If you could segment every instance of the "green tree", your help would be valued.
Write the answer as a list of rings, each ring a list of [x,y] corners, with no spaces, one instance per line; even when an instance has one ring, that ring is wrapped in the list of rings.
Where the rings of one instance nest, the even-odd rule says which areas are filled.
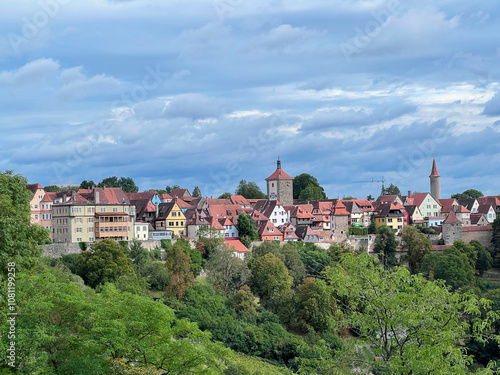
[[[400,189],[395,185],[391,183],[388,187],[384,187],[382,190],[382,195],[401,195]]]
[[[451,198],[460,199],[471,199],[471,198],[475,199],[483,196],[483,194],[481,191],[474,189],[468,189],[461,193],[457,193],[452,195]]]
[[[385,225],[383,225],[378,228],[377,232],[377,236],[374,245],[374,251],[378,256],[384,267],[387,270],[391,268],[396,265],[397,261],[396,256],[396,250],[397,244],[394,233],[391,228]]]
[[[226,199],[230,198],[232,194],[228,192],[226,192],[222,194],[217,198],[220,199]]]
[[[96,187],[121,187],[124,192],[133,193],[138,192],[139,189],[131,177],[120,177],[119,179],[115,176],[114,176],[103,179]]]
[[[410,272],[414,275],[420,269],[421,263],[424,257],[432,248],[432,244],[430,240],[423,234],[418,231],[418,229],[412,226],[405,226],[402,231],[401,238],[401,245],[403,250],[407,252],[406,258]]]
[[[192,194],[192,197],[197,198],[201,198],[202,196],[202,194],[200,188],[197,186],[195,186]]]
[[[191,259],[189,249],[184,248],[178,241],[167,250],[167,255],[166,266],[169,272],[169,283],[166,289],[167,293],[175,296],[179,299],[183,298],[187,289],[190,287],[194,277],[191,267]]]
[[[300,201],[306,201],[319,200],[324,199],[325,194],[321,187],[315,186],[311,184],[301,191],[298,197],[299,202]]]
[[[235,192],[235,195],[241,195],[246,198],[249,199],[266,199],[266,195],[261,191],[259,187],[256,183],[251,181],[249,183],[245,180],[241,180]]]
[[[318,188],[321,193],[321,197],[315,199],[326,199],[327,197],[324,191],[323,187],[321,187],[317,179],[311,175],[306,173],[302,173],[294,178],[293,183],[293,199],[300,199],[299,197],[302,191],[311,186]],[[313,194],[318,194],[318,189],[309,189],[315,193]]]
[[[281,249],[280,252],[286,267],[287,267],[289,275],[293,278],[293,286],[296,287],[302,282],[306,275],[306,271],[305,266],[297,249],[291,242],[287,242]]]
[[[252,293],[250,287],[247,285],[243,285],[234,295],[232,298],[232,306],[238,315],[242,315],[245,319],[249,320],[257,315],[258,304],[256,296]]]
[[[81,252],[76,264],[76,273],[84,280],[86,284],[94,288],[95,287],[106,282],[113,282],[121,275],[134,272],[131,266],[131,260],[127,256],[123,248],[117,243],[110,239],[104,239],[100,241],[93,243],[90,250]]]
[[[452,246],[439,253],[430,253],[424,256],[421,267],[421,271],[425,277],[431,280],[444,280],[448,286],[456,290],[456,289],[474,284],[474,280],[475,270],[467,256],[458,249]]]
[[[95,187],[96,185],[94,181],[92,180],[86,181],[88,180],[83,180],[79,186],[80,189],[91,189]]]
[[[317,332],[324,332],[333,331],[336,327],[336,321],[335,317],[336,307],[336,301],[329,288],[324,280],[307,277],[304,281],[298,288],[296,295],[297,307],[297,316],[299,320],[299,324],[304,332],[308,332],[308,326],[312,327]]]
[[[368,234],[375,234],[377,233],[377,229],[375,221],[372,221],[368,227]]]
[[[254,221],[248,216],[241,212],[238,217],[238,221],[236,226],[241,241],[248,249],[252,243],[250,242],[257,241],[259,238],[256,230]]]
[[[282,255],[280,251],[280,245],[279,241],[264,241],[259,245],[254,247],[251,254],[252,258],[256,259],[268,253],[271,253],[277,257],[283,260],[284,257]]]
[[[182,188],[178,185],[171,186],[167,185],[165,189],[166,193],[170,194],[172,191],[173,190],[181,189]]]
[[[475,266],[475,268],[478,274],[481,275],[486,271],[492,267],[493,263],[493,258],[489,252],[480,242],[476,240],[472,240],[469,244],[469,246],[472,246],[477,254],[477,260]]]
[[[7,273],[7,263],[13,262],[16,263],[16,267],[29,266],[41,255],[42,251],[41,245],[49,241],[49,231],[43,227],[31,223],[31,213],[30,202],[33,195],[31,191],[27,190],[27,181],[22,175],[14,175],[12,171],[0,172],[0,265],[1,269],[0,273]]]
[[[481,318],[481,310],[488,307],[488,301],[478,299],[474,294],[459,294],[448,291],[442,283],[426,281],[421,275],[412,275],[406,268],[396,267],[392,273],[379,266],[366,253],[357,257],[345,255],[338,264],[326,272],[327,281],[345,313],[344,323],[369,343],[374,355],[383,358],[376,362],[379,369],[389,374],[467,374],[471,359],[459,344],[470,335],[480,339],[490,330],[495,317],[490,313],[486,319]]]
[[[60,186],[54,185],[48,185],[50,186],[45,186],[44,188],[45,192],[58,192],[62,190],[58,187]]]
[[[215,250],[211,258],[207,262],[205,267],[208,275],[216,289],[220,290],[225,297],[229,296],[233,294],[243,286],[248,281],[249,275],[249,271],[244,261],[233,254],[233,250],[229,249],[226,245],[219,245]]]
[[[343,196],[342,200],[356,200],[357,198],[353,196]]]
[[[284,263],[274,255],[269,253],[259,258],[252,264],[251,273],[250,284],[252,291],[260,297],[263,304],[271,308],[275,308],[280,298],[287,296],[291,289],[293,281],[291,276],[289,276],[288,271]]]

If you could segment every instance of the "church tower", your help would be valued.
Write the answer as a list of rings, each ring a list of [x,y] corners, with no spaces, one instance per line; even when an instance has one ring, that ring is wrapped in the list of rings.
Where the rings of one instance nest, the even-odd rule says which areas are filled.
[[[433,159],[433,163],[431,173],[429,177],[430,179],[430,193],[434,199],[440,199],[440,176],[437,170],[436,163],[435,159]]]
[[[284,206],[293,206],[293,177],[290,176],[281,169],[281,162],[279,158],[278,158],[276,171],[270,176],[266,178],[267,186],[267,191],[268,201],[277,200]]]

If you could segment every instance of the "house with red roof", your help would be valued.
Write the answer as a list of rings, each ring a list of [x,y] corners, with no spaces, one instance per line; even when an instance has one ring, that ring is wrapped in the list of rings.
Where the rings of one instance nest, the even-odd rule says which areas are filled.
[[[377,211],[374,216],[375,222],[377,228],[383,225],[389,226],[393,231],[394,233],[399,234],[405,224],[405,214],[408,215],[405,209],[401,204],[397,203],[385,203],[377,206]]]
[[[228,248],[232,250],[234,255],[239,258],[243,260],[245,256],[245,254],[249,253],[250,251],[240,240],[236,239],[225,239],[225,243],[228,247]]]
[[[299,237],[295,234],[296,228],[292,223],[290,223],[283,225],[278,227],[278,228],[283,234],[283,241],[299,241]]]
[[[460,204],[457,208],[456,206],[455,212],[454,212],[458,220],[460,220],[464,226],[469,226],[471,225],[470,216],[470,212],[468,209],[461,205]]]
[[[484,214],[478,213],[471,213],[470,215],[471,225],[474,226],[483,226],[488,225],[490,224],[487,218]]]
[[[218,220],[224,229],[224,238],[229,239],[239,239],[239,234],[234,221],[238,222],[237,221],[237,217],[236,219],[234,218],[231,219],[227,217],[225,218],[221,218]]]
[[[485,216],[489,223],[493,223],[497,216],[496,212],[493,206],[492,205],[487,203],[488,204],[480,205],[479,205],[478,209],[478,213],[482,214]]]
[[[30,201],[31,215],[31,221],[32,223],[41,225],[42,218],[41,213],[41,202],[45,195],[45,191],[42,185],[37,183],[35,184],[28,184],[26,188],[33,194]]]
[[[441,199],[437,200],[440,205],[441,203],[441,214],[442,216],[446,216],[453,210],[454,212],[459,205],[459,204],[457,200],[453,198],[449,198],[451,199]]]
[[[283,235],[279,229],[271,222],[268,220],[263,222],[258,226],[257,231],[260,240],[263,241],[272,241],[274,240],[279,241],[283,241]]]
[[[441,216],[441,205],[430,193],[426,192],[427,193],[413,193],[412,197],[413,199],[413,204],[417,205],[423,217],[436,217]]]
[[[250,201],[241,195],[231,195],[229,199],[230,199],[231,203],[235,205],[239,205],[242,209],[250,211],[252,208]]]
[[[316,217],[312,214],[313,206],[310,204],[298,204],[300,205],[291,206],[286,210],[289,212],[290,222],[296,226],[306,225],[311,226],[313,225],[313,221]]]
[[[287,223],[290,221],[287,212],[279,200],[259,200],[254,207],[254,211],[258,211],[269,219],[275,226],[279,226]]]

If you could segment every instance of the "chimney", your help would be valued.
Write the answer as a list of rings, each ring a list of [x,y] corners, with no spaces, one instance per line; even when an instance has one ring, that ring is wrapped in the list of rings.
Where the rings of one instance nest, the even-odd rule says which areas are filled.
[[[159,215],[159,205],[157,201],[155,204],[155,219],[157,219]]]
[[[94,202],[95,204],[99,204],[100,203],[99,200],[99,191],[94,191]]]
[[[73,201],[76,201],[76,192],[74,191],[72,191],[72,197]]]
[[[410,190],[408,190],[408,197],[410,198],[412,195],[412,191]]]

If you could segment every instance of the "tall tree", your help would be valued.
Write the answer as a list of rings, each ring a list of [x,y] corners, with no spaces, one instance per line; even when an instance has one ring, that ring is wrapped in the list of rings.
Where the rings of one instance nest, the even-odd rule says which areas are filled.
[[[235,192],[235,195],[241,195],[246,198],[249,199],[266,199],[266,195],[261,191],[259,187],[256,183],[252,181],[248,182],[245,180],[241,180]]]
[[[495,267],[500,267],[500,216],[498,216],[494,221],[492,225],[492,238],[491,243],[492,247],[493,265]]]
[[[296,247],[289,241],[280,249],[281,255],[288,270],[290,276],[292,276],[294,284],[294,287],[297,287],[302,282],[306,275],[306,271],[305,266]]]
[[[230,198],[232,194],[228,192],[226,192],[222,194],[217,198],[220,199],[226,199]]]
[[[260,297],[264,305],[268,307],[272,310],[276,307],[282,297],[287,296],[291,289],[292,283],[293,281],[291,276],[289,276],[288,271],[283,261],[276,257],[274,254],[269,253],[259,258],[252,264],[250,284],[253,292]]]
[[[0,262],[1,272],[7,272],[7,263],[15,262],[17,266],[29,266],[42,252],[40,245],[49,241],[49,231],[43,227],[31,223],[31,213],[30,202],[33,196],[32,192],[27,189],[27,179],[20,175],[14,175],[12,171],[0,172]]]
[[[377,235],[374,246],[374,251],[378,256],[383,265],[386,270],[390,269],[397,264],[396,254],[396,250],[397,244],[394,233],[391,228],[385,225],[381,225],[377,231]]]
[[[177,242],[167,250],[167,255],[166,266],[169,271],[169,284],[166,288],[167,293],[175,296],[179,299],[183,298],[187,290],[190,286],[194,278],[191,268],[191,257],[189,251]]]
[[[402,231],[401,239],[401,243],[402,249],[407,252],[406,259],[408,261],[408,265],[409,269],[412,274],[416,274],[420,267],[423,259],[426,253],[430,251],[432,247],[431,241],[422,233],[416,228],[412,226],[405,226]]]
[[[96,186],[95,182],[92,180],[86,181],[88,180],[83,180],[80,185],[79,188],[82,189],[91,189]]]
[[[90,250],[81,252],[76,264],[76,273],[84,280],[86,284],[94,288],[98,285],[114,281],[120,276],[125,274],[134,273],[131,264],[131,259],[126,254],[124,248],[114,241],[110,239],[104,239],[100,241],[93,243]]]
[[[166,193],[170,194],[172,191],[173,190],[180,189],[182,188],[178,185],[171,186],[167,185],[165,189]]]
[[[317,194],[321,194],[321,198],[316,199],[325,199],[327,198],[325,193],[323,187],[321,187],[317,179],[311,175],[306,173],[302,173],[294,178],[293,183],[293,199],[300,199],[299,197],[302,191],[309,187],[311,185],[314,187],[319,188],[319,190],[315,189],[311,189]]]
[[[216,288],[222,291],[223,295],[227,297],[237,292],[248,281],[249,273],[247,266],[243,260],[234,256],[233,251],[225,245],[220,245],[215,250],[211,258],[207,261],[206,266],[207,273]]]
[[[61,191],[61,188],[59,186],[55,185],[48,185],[50,186],[45,186],[44,188],[45,192],[57,192]]]
[[[238,222],[236,226],[238,231],[241,242],[247,247],[249,247],[252,241],[257,241],[259,238],[255,226],[254,221],[248,216],[241,212],[238,217]]]
[[[471,359],[466,351],[458,344],[471,335],[480,339],[490,330],[494,318],[490,315],[485,319],[481,317],[481,310],[487,307],[488,301],[476,297],[473,293],[467,294],[452,293],[445,288],[442,283],[430,282],[419,275],[411,275],[407,269],[398,267],[392,272],[384,270],[375,264],[372,258],[365,254],[355,257],[349,254],[343,257],[340,262],[326,272],[326,280],[345,313],[344,323],[351,328],[363,339],[367,340],[375,356],[382,357],[372,363],[378,367],[378,373],[397,374],[467,374]],[[356,360],[350,356],[350,361]]]
[[[303,201],[308,201],[325,199],[325,194],[321,187],[317,186],[312,185],[314,184],[309,184],[306,188],[301,191],[298,197],[298,200]]]
[[[97,186],[98,187],[121,187],[124,192],[132,193],[137,192],[138,192],[139,189],[131,177],[120,177],[119,179],[115,176],[114,176],[103,179]]]
[[[465,199],[478,198],[483,196],[483,194],[481,191],[474,189],[468,189],[461,193],[457,193],[452,195],[451,198],[460,199]]]
[[[197,186],[195,186],[193,190],[192,197],[199,198],[203,197],[202,196],[202,194],[200,188]]]
[[[384,187],[382,190],[382,195],[401,195],[400,189],[395,185],[391,183],[388,187]]]

